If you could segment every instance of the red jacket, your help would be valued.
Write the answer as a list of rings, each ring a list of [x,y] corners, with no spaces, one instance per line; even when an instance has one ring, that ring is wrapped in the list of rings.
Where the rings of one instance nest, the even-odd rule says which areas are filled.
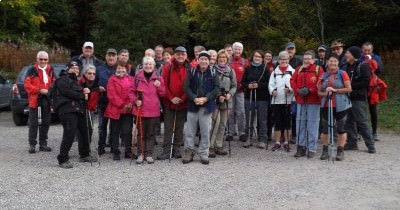
[[[52,84],[55,80],[53,76],[54,68],[47,64],[46,73],[48,77],[48,81],[47,84],[44,83],[43,78],[43,71],[38,68],[38,64],[35,64],[33,67],[28,70],[26,78],[24,82],[24,87],[27,92],[28,96],[28,101],[30,109],[31,108],[37,108],[38,106],[38,102],[39,90],[41,89],[45,89],[49,90]]]
[[[184,91],[184,84],[187,73],[190,69],[190,65],[186,60],[184,64],[179,64],[173,56],[170,63],[166,64],[162,69],[163,73],[162,73],[166,91],[166,95],[164,99],[164,105],[171,109],[175,109],[176,105],[171,102],[170,100],[175,97],[181,98],[185,102],[178,104],[178,110],[183,110],[187,109],[187,101],[188,99]],[[172,69],[171,67],[172,64]]]
[[[129,112],[131,111],[125,111],[123,108],[124,106],[129,104],[130,103],[129,92],[131,89],[131,87],[134,83],[134,78],[131,76],[118,77],[114,75],[112,75],[109,80],[107,86],[107,94],[108,102],[104,116],[112,119],[119,120],[121,114],[131,113]]]
[[[190,63],[191,67],[194,68],[198,65],[198,63],[197,59],[193,59]]]
[[[248,60],[241,57],[232,57],[232,58],[229,63],[231,68],[235,71],[237,83],[238,84],[237,91],[238,92],[243,92],[243,89],[240,84],[241,84],[242,78],[244,74],[246,68],[250,65]]]
[[[97,90],[92,88],[88,87],[91,91],[89,95],[88,106],[89,111],[96,111],[97,103],[98,103],[99,93],[97,88]],[[85,78],[86,77],[82,76],[79,82],[80,86],[85,87],[83,88],[87,87],[86,83]]]
[[[318,66],[316,64],[312,64],[307,68],[303,68],[303,66],[301,66],[297,67],[294,74],[292,75],[290,84],[293,89],[295,95],[296,101],[299,104],[320,104],[320,99],[318,95],[318,91],[317,84],[320,79],[322,79],[323,70],[320,66],[317,71],[316,67]],[[303,87],[307,87],[310,91],[309,95],[306,97],[299,95],[298,90]]]
[[[130,100],[133,105],[133,114],[136,115],[138,114],[138,108],[136,105],[137,93],[138,91],[142,92],[142,97],[141,116],[151,118],[160,117],[160,102],[159,98],[165,96],[165,86],[163,78],[158,76],[155,70],[148,82],[144,76],[144,71],[140,71],[136,76],[134,83],[131,87],[130,93],[129,94]],[[154,81],[159,80],[161,84],[157,89],[154,85]]]

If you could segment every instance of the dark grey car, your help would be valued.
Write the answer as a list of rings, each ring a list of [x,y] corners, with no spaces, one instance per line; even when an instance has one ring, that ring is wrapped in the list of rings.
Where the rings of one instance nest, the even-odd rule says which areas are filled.
[[[2,76],[0,74],[0,108],[9,108],[10,106],[11,93],[12,85],[10,81],[6,79]]]
[[[16,80],[15,84],[13,84],[11,100],[11,108],[13,116],[13,120],[16,126],[17,125],[18,126],[27,124],[29,112],[28,101],[28,96],[26,91],[24,88],[24,83],[27,73],[28,69],[29,69],[33,66],[31,65],[27,65],[29,66],[24,66],[20,72]],[[54,69],[54,74],[56,78],[58,78],[61,71],[65,69],[67,65],[63,64],[51,64],[51,65]]]

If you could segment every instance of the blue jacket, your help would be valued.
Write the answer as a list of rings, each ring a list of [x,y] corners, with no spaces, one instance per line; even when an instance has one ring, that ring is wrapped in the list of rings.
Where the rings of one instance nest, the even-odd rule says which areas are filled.
[[[103,64],[96,69],[96,81],[98,82],[98,86],[102,86],[102,87],[106,88],[108,83],[109,78],[114,74],[115,74],[115,68],[106,64]],[[107,93],[106,95],[107,91],[106,90],[105,94],[100,94],[100,95],[98,103],[99,105],[103,105],[105,106],[100,106],[100,108],[105,108],[105,107],[108,102]]]

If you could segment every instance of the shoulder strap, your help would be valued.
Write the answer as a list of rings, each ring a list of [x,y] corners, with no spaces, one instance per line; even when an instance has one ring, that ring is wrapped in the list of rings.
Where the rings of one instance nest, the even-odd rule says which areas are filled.
[[[241,63],[244,68],[245,65],[245,59],[243,58],[241,58]]]
[[[265,73],[266,69],[266,65],[264,65],[263,71],[257,82],[259,83],[260,82],[262,78]]]

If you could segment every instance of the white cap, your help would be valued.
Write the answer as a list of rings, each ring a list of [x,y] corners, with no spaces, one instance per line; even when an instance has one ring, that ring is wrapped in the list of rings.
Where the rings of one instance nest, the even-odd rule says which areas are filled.
[[[89,47],[94,48],[94,46],[93,42],[86,42],[83,44],[83,48]]]

